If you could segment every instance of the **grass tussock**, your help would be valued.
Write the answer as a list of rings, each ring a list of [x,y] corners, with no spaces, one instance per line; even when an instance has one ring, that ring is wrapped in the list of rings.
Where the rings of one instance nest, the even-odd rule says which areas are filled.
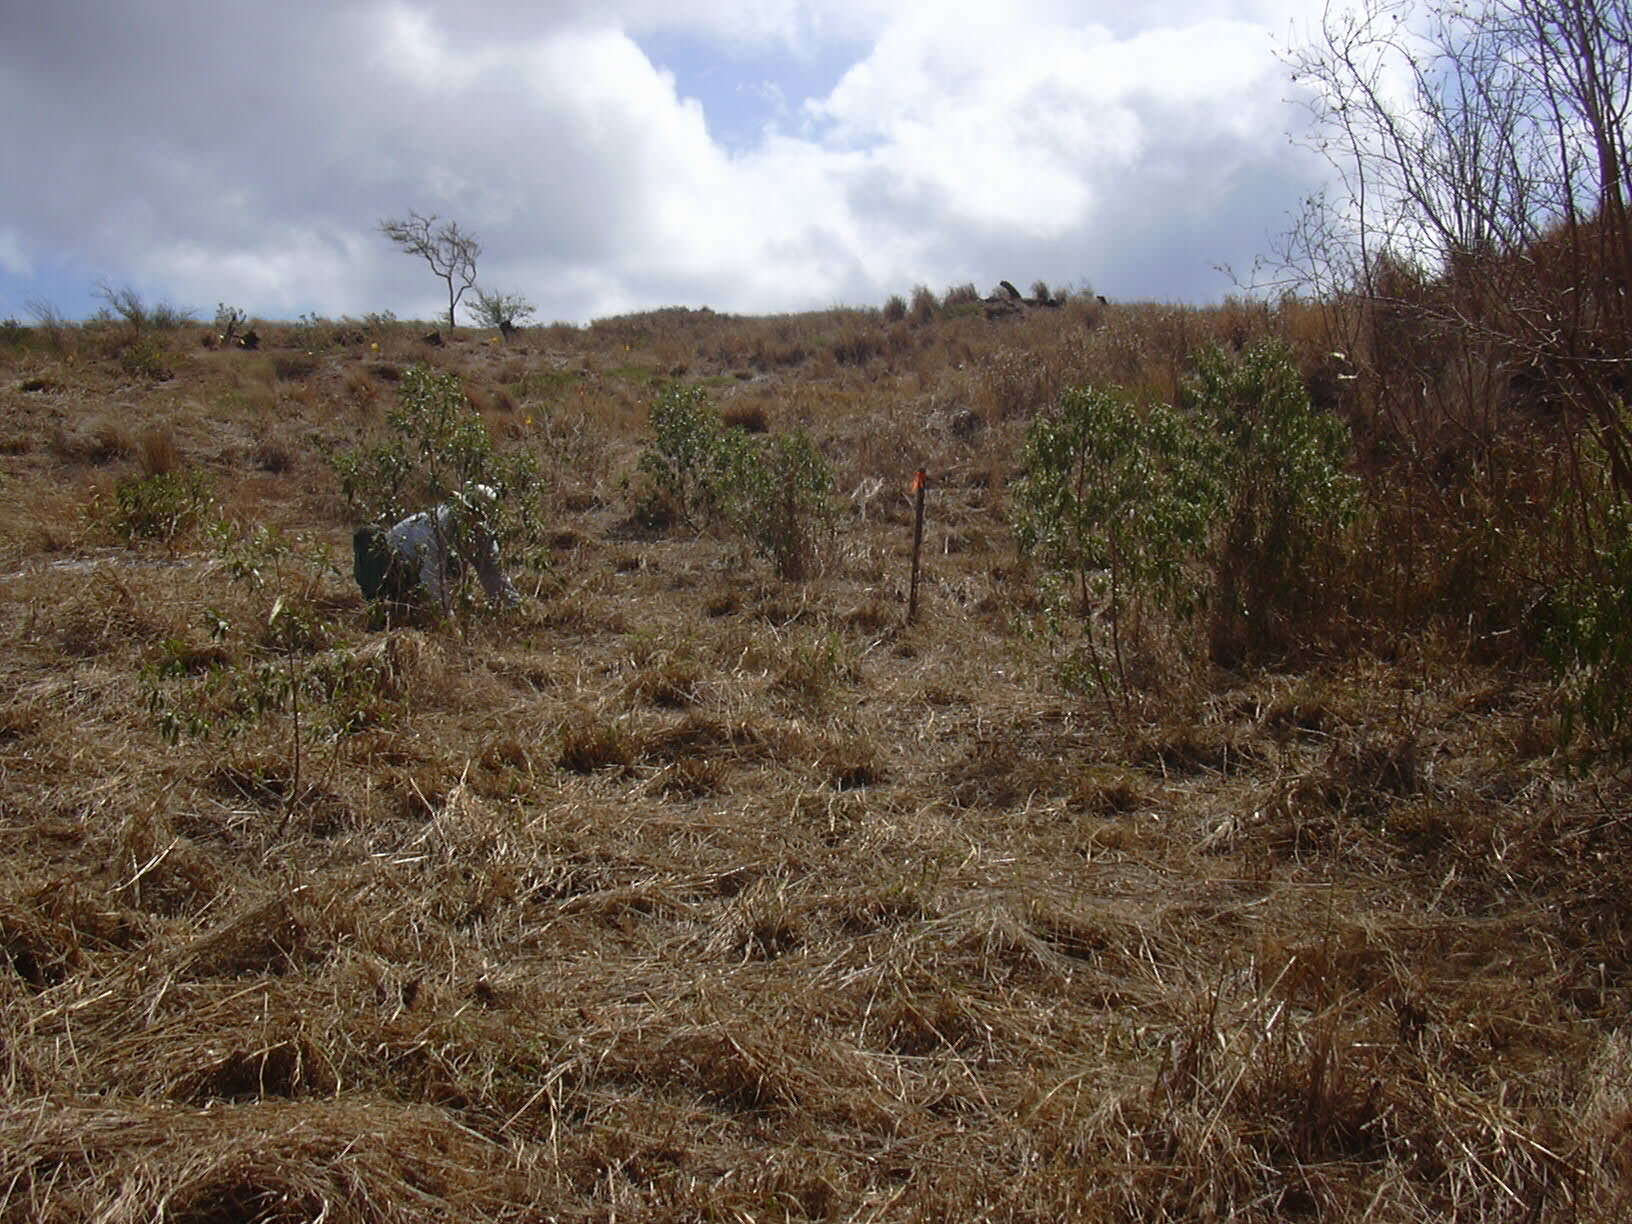
[[[1377,391],[1332,358],[1321,310],[1293,301],[1200,309],[1077,298],[997,311],[964,285],[860,309],[756,320],[685,308],[521,331],[505,347],[385,318],[256,325],[262,350],[175,344],[58,322],[1,343],[0,712],[0,1221],[623,1219],[1472,1220],[1619,1221],[1632,1201],[1631,909],[1617,867],[1632,851],[1623,760],[1607,731],[1564,733],[1570,693],[1605,692],[1549,662],[1566,624],[1544,578],[1588,563],[1583,542],[1551,535],[1569,502],[1533,415],[1473,457],[1419,420],[1416,452],[1368,404]],[[1239,499],[1219,511],[1217,546],[1164,573],[1201,593],[1189,606],[1132,596],[1096,569],[1059,599],[1013,532],[1028,432],[1083,381],[1180,404],[1209,345],[1235,360],[1269,338],[1284,345],[1302,386],[1349,423],[1358,508],[1310,546],[1300,588],[1255,625],[1253,595],[1218,620],[1217,593],[1274,591],[1273,503]],[[549,528],[504,557],[522,605],[373,621],[349,575],[351,522],[326,457],[373,440],[410,367],[430,357],[461,383],[490,436],[537,459]],[[741,530],[641,513],[651,403],[673,378],[702,388],[751,447],[803,430],[834,478],[817,563],[795,582]],[[929,473],[916,622],[908,626],[914,472]]]

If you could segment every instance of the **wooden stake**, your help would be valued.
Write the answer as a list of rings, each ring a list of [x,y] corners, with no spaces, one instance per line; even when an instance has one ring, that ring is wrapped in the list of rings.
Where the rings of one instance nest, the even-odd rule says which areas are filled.
[[[915,514],[908,615],[907,623],[912,625],[917,619],[920,563],[924,521],[926,474],[923,469],[918,469],[911,486],[915,496]]]

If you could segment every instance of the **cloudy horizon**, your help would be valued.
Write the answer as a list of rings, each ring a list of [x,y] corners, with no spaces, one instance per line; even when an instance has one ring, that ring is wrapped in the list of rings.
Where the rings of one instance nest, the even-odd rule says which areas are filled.
[[[12,119],[0,139],[11,174],[0,188],[0,317],[24,317],[39,302],[75,319],[95,312],[99,282],[209,315],[220,301],[265,318],[383,312],[427,320],[446,310],[445,287],[379,233],[379,221],[416,211],[456,220],[483,242],[479,284],[535,303],[539,321],[572,321],[676,304],[755,314],[880,304],[915,287],[1044,280],[1126,299],[1213,302],[1238,289],[1222,268],[1246,274],[1328,173],[1324,162],[1293,139],[1305,117],[1277,53],[1319,20],[1319,0],[1161,0],[1142,6],[1031,0],[1013,4],[673,0],[433,3],[404,0],[293,0],[279,7],[189,0],[62,0],[0,16],[0,98]]]

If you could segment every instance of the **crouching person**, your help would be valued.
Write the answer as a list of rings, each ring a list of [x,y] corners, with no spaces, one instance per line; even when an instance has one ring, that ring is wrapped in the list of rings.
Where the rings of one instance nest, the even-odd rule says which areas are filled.
[[[513,608],[521,598],[502,568],[490,518],[497,501],[496,490],[484,484],[470,484],[437,508],[412,515],[388,529],[368,525],[354,532],[354,575],[366,600],[402,604],[426,602],[445,615],[451,612],[454,591],[466,565],[473,568],[489,600]]]

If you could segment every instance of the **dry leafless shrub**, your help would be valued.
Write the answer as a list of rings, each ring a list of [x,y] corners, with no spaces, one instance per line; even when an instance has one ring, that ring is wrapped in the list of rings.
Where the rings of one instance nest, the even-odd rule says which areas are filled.
[[[309,354],[278,354],[271,359],[271,367],[274,377],[280,382],[301,382],[312,376],[318,368],[318,360]]]
[[[139,441],[127,422],[120,418],[100,417],[89,423],[82,431],[70,432],[60,424],[53,426],[50,435],[50,447],[57,457],[67,462],[87,463],[99,465],[133,457],[138,453]]]
[[[765,405],[760,402],[729,402],[721,409],[721,419],[727,428],[738,428],[750,434],[765,434],[769,428],[769,418]]]
[[[347,370],[344,381],[344,387],[347,395],[354,403],[364,406],[372,405],[379,394],[379,382],[388,380],[380,378],[370,370],[360,367],[352,367]],[[395,368],[382,365],[375,368]]]
[[[299,449],[286,433],[279,431],[270,431],[258,436],[250,453],[251,460],[259,470],[276,475],[282,475],[294,469],[299,462]]]

